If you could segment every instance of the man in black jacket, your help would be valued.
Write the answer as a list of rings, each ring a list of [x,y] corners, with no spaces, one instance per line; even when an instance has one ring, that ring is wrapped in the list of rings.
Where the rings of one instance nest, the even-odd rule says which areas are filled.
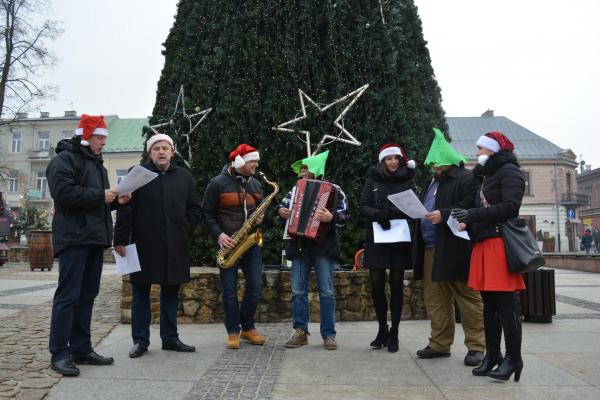
[[[292,314],[294,333],[286,344],[286,348],[296,348],[308,344],[308,326],[309,318],[308,291],[311,267],[315,270],[319,292],[320,312],[320,331],[325,350],[337,350],[335,323],[335,313],[336,303],[333,282],[334,263],[340,252],[338,231],[348,220],[348,207],[345,195],[339,186],[335,186],[334,203],[330,210],[322,206],[315,211],[315,218],[321,222],[327,224],[326,230],[318,240],[313,240],[302,238],[291,238],[286,241],[286,257],[292,261],[291,279],[292,295]],[[293,170],[302,178],[314,179],[318,178],[322,179],[325,171],[325,164],[329,151],[300,160],[292,165]],[[291,216],[292,189],[277,208],[282,224]]]
[[[101,155],[108,133],[102,116],[92,116],[83,114],[75,133],[76,137],[58,143],[55,156],[45,170],[51,195],[54,200],[55,213],[52,223],[54,256],[59,258],[59,271],[58,286],[54,295],[50,330],[49,349],[52,354],[51,368],[64,376],[79,376],[79,370],[74,364],[108,365],[113,363],[113,358],[100,356],[92,349],[90,329],[94,300],[99,291],[103,260],[103,249],[110,247],[112,236],[111,208],[115,208],[117,203],[124,203],[128,200],[127,196],[118,196],[114,189],[109,189],[108,177]]]
[[[418,221],[413,249],[415,254],[414,271],[416,279],[423,279],[425,304],[431,324],[431,334],[428,345],[417,352],[417,356],[424,359],[450,356],[450,348],[454,340],[455,324],[455,301],[460,311],[466,346],[468,351],[463,362],[467,365],[476,366],[482,361],[485,344],[483,329],[483,308],[480,294],[469,288],[467,284],[469,272],[471,246],[470,242],[454,235],[447,224],[452,209],[473,207],[479,183],[470,171],[464,168],[465,158],[459,155],[446,141],[441,131],[434,129],[436,135],[424,164],[432,166],[433,178],[423,197],[425,206],[429,212],[424,219]]]
[[[258,151],[247,144],[241,144],[229,154],[230,163],[224,166],[220,174],[211,179],[206,189],[202,204],[205,224],[209,235],[215,239],[221,249],[233,249],[237,243],[230,237],[241,228],[263,198],[262,189],[259,181],[253,177],[260,160]],[[236,265],[227,269],[220,268],[220,275],[226,330],[228,334],[227,349],[240,349],[240,338],[253,344],[262,346],[266,339],[258,333],[255,327],[255,312],[260,299],[262,286],[262,254],[260,246],[255,244],[244,254]],[[246,280],[245,293],[240,307],[237,295],[238,270],[241,266]],[[257,222],[262,223],[262,215]]]
[[[178,167],[171,162],[174,152],[173,141],[167,134],[155,134],[148,139],[146,146],[150,161],[141,165],[145,168],[158,174],[154,180],[133,192],[129,203],[118,210],[114,238],[115,251],[125,257],[125,245],[135,243],[142,270],[129,275],[132,286],[132,299],[131,322],[133,345],[129,353],[130,358],[139,357],[146,352],[150,343],[150,331],[151,315],[150,294],[151,284],[160,284],[160,334],[162,342],[162,349],[183,352],[195,352],[195,347],[181,343],[177,329],[177,313],[179,302],[178,296],[180,285],[190,281],[189,261],[191,233],[201,219],[201,209],[196,195],[193,177],[189,171]]]

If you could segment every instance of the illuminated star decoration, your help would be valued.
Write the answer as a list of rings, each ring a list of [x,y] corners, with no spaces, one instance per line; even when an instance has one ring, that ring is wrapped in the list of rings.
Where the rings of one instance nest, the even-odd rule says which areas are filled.
[[[204,120],[212,110],[212,107],[201,111],[200,107],[195,107],[194,109],[195,113],[187,114],[184,103],[185,94],[184,93],[184,87],[182,83],[179,92],[174,110],[168,122],[163,123],[150,126],[150,129],[156,134],[161,133],[156,130],[165,127],[172,127],[176,135],[185,137],[188,148],[188,158],[184,157],[178,150],[174,140],[175,153],[181,157],[188,168],[190,168],[190,164],[192,160],[192,155],[190,141],[190,136]],[[181,104],[181,115],[188,120],[189,126],[187,133],[181,133],[174,123],[173,119],[178,113]],[[194,125],[192,119],[200,117]]]
[[[302,111],[302,115],[272,128],[272,130],[291,133],[295,133],[299,132],[304,134],[307,139],[302,141],[306,143],[308,156],[317,154],[321,148],[326,146],[336,141],[338,141],[358,146],[362,144],[340,123],[350,108],[355,104],[358,99],[366,90],[370,84],[366,84],[361,87],[325,106],[321,107],[300,89],[298,91]],[[307,118],[305,99],[312,105],[322,114],[335,105],[351,98],[351,102],[346,106],[333,122],[334,126],[341,129],[337,136],[327,134],[322,137],[315,150],[311,151],[310,131],[289,128],[287,127]]]

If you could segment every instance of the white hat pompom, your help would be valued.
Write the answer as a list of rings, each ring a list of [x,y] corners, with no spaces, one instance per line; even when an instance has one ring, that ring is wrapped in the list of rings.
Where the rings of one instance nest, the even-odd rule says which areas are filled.
[[[233,164],[234,168],[242,168],[246,163],[246,162],[240,155],[236,155],[235,159]]]
[[[408,160],[406,164],[409,169],[415,169],[416,165],[416,162],[413,160]]]

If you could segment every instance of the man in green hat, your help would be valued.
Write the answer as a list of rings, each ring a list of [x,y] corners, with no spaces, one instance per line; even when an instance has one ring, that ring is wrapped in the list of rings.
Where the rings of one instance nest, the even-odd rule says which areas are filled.
[[[333,286],[333,275],[335,258],[339,257],[339,239],[338,230],[345,224],[348,219],[346,196],[339,186],[335,185],[334,205],[329,209],[322,207],[316,210],[315,217],[319,222],[329,224],[322,237],[315,240],[299,237],[286,240],[286,257],[292,261],[291,274],[292,302],[292,314],[294,333],[286,344],[286,348],[296,348],[308,344],[308,329],[309,315],[308,294],[311,266],[315,271],[319,291],[320,311],[320,330],[325,350],[337,350],[335,324],[335,305],[336,301]],[[305,158],[294,163],[292,168],[299,178],[316,179],[323,179],[325,172],[325,166],[329,151]],[[285,224],[291,213],[292,189],[278,206],[277,211],[282,223]]]
[[[425,304],[431,324],[431,334],[428,345],[417,352],[417,356],[424,359],[450,356],[450,348],[454,341],[455,321],[455,302],[459,308],[467,352],[464,361],[465,365],[476,366],[482,361],[484,348],[483,306],[480,294],[467,286],[469,272],[471,245],[469,241],[454,235],[447,224],[452,208],[474,208],[476,193],[480,183],[464,165],[467,161],[465,157],[457,153],[447,141],[439,129],[433,128],[435,136],[425,162],[432,170],[432,179],[422,198],[425,208],[429,211],[424,219],[418,220],[413,246],[415,279],[423,279]]]

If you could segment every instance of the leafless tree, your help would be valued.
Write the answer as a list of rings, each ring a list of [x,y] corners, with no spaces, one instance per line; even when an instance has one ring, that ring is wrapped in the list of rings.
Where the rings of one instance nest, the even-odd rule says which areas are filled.
[[[0,102],[0,117],[5,119],[4,115],[14,115],[18,112],[29,111],[37,101],[52,95],[56,87],[49,85],[43,85],[38,82],[40,75],[50,67],[56,64],[57,60],[53,53],[47,48],[48,41],[53,40],[62,33],[56,21],[45,19],[48,14],[49,8],[46,0],[1,0],[0,11]],[[38,19],[44,22],[37,23]]]

